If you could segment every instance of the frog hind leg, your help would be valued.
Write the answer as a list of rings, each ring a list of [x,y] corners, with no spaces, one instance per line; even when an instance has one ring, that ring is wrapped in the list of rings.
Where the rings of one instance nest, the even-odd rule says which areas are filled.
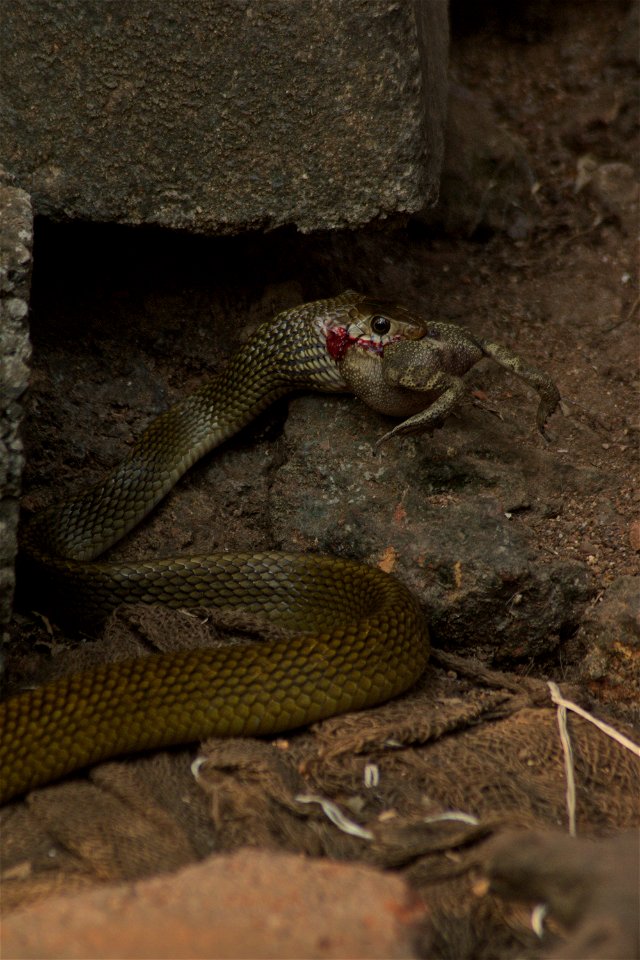
[[[415,435],[425,433],[431,433],[441,426],[447,415],[456,407],[468,391],[463,380],[456,376],[440,373],[429,380],[425,387],[425,392],[438,392],[439,396],[422,410],[398,424],[379,439],[375,446],[379,446],[393,437]],[[412,381],[409,389],[417,393],[416,382]]]
[[[528,364],[519,356],[503,345],[487,339],[476,338],[485,355],[489,356],[501,366],[514,374],[534,389],[540,397],[536,418],[537,426],[541,434],[545,437],[545,425],[556,410],[561,399],[559,391],[552,379],[544,372]]]

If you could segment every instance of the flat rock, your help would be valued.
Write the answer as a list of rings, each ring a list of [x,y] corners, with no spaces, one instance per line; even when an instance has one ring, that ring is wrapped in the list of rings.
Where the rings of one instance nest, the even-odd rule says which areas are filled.
[[[270,490],[270,526],[276,542],[358,559],[380,566],[406,582],[423,603],[436,640],[441,631],[448,641],[485,659],[506,661],[548,653],[577,620],[590,591],[590,575],[583,564],[540,556],[517,516],[521,513],[552,515],[561,490],[577,486],[586,489],[599,481],[587,471],[564,465],[539,437],[509,420],[501,421],[467,404],[433,436],[391,441],[377,449],[375,445],[388,424],[354,400],[306,397],[293,401],[285,428],[286,461],[276,474]]]
[[[401,878],[364,867],[246,849],[232,855],[215,857],[170,876],[95,890],[75,897],[58,897],[28,908],[5,919],[2,942],[3,956],[23,960],[48,956],[68,960],[90,958],[223,958],[398,958],[415,956],[411,944],[413,926],[425,913],[425,904],[409,892]],[[326,916],[330,904],[330,924]]]

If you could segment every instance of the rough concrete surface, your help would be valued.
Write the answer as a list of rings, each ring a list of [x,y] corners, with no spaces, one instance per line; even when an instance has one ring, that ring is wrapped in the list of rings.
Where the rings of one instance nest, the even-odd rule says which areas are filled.
[[[424,914],[426,907],[399,877],[361,866],[309,860],[301,857],[246,849],[230,856],[215,857],[168,877],[93,891],[77,898],[64,897],[36,905],[5,920],[1,951],[5,958],[123,958],[300,958],[395,958],[416,956],[411,948],[412,927]]]
[[[447,4],[438,0],[422,0],[417,5],[389,0],[260,0],[200,0],[195,5],[169,0],[132,4],[125,0],[20,0],[0,5],[0,56],[3,96],[0,112],[0,160],[33,195],[36,212],[55,217],[154,224],[206,233],[228,233],[293,223],[303,230],[360,224],[399,212],[416,211],[435,198],[442,158],[448,45]]]
[[[30,198],[26,193],[11,184],[11,179],[0,170],[0,627],[9,620],[14,583],[14,565],[18,511],[23,455],[19,431],[22,414],[20,398],[27,386],[30,349],[27,319],[31,268],[32,221]]]

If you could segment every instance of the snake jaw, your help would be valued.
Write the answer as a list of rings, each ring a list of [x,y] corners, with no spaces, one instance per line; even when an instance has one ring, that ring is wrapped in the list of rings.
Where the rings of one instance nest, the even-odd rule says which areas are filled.
[[[348,349],[352,347],[363,349],[379,357],[383,355],[385,347],[403,338],[401,334],[392,337],[380,338],[373,338],[363,333],[357,325],[352,333],[352,325],[349,327],[341,326],[329,329],[325,336],[327,350],[334,361],[338,362],[342,361]]]
[[[361,296],[349,291],[354,300],[350,303],[345,303],[339,314],[325,320],[322,331],[329,356],[339,364],[351,348],[362,350],[378,358],[383,356],[385,348],[391,344],[404,340],[418,340],[424,337],[426,333],[425,323],[404,308],[389,301],[379,301],[369,297]],[[377,332],[373,324],[374,319],[386,321],[388,326],[386,332]]]

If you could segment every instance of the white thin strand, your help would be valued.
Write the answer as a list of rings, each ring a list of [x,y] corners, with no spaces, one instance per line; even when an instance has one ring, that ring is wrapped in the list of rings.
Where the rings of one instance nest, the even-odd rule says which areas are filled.
[[[547,904],[543,903],[539,903],[533,908],[530,920],[532,929],[539,939],[544,939],[544,922],[549,912]]]
[[[378,786],[380,782],[380,773],[378,765],[373,763],[367,763],[364,769],[363,783],[366,788],[370,789]]]
[[[576,837],[576,804],[575,773],[572,748],[567,723],[567,708],[554,699],[557,705],[557,720],[564,758],[566,789],[566,802],[569,824],[569,833],[571,837]],[[559,688],[553,682],[548,682],[553,696],[555,692],[560,697]],[[555,686],[555,691],[551,688]]]
[[[325,815],[334,825],[347,834],[368,840],[373,840],[374,836],[372,832],[362,827],[345,816],[337,805],[331,801],[316,795],[308,795],[298,795],[294,798],[296,802],[305,804],[316,803],[320,805]]]
[[[460,811],[447,811],[440,814],[430,817],[423,818],[423,822],[427,824],[435,823],[445,821],[454,821],[476,826],[481,822],[473,815]]]
[[[558,705],[573,711],[586,720],[594,725],[604,733],[634,754],[640,759],[640,746],[635,743],[611,726],[595,717],[573,702],[562,697],[558,685],[549,680],[548,685],[550,689],[552,701]]]
[[[200,780],[200,771],[202,766],[206,763],[208,758],[201,755],[199,755],[192,762],[190,767],[192,775],[197,782],[201,781]]]

